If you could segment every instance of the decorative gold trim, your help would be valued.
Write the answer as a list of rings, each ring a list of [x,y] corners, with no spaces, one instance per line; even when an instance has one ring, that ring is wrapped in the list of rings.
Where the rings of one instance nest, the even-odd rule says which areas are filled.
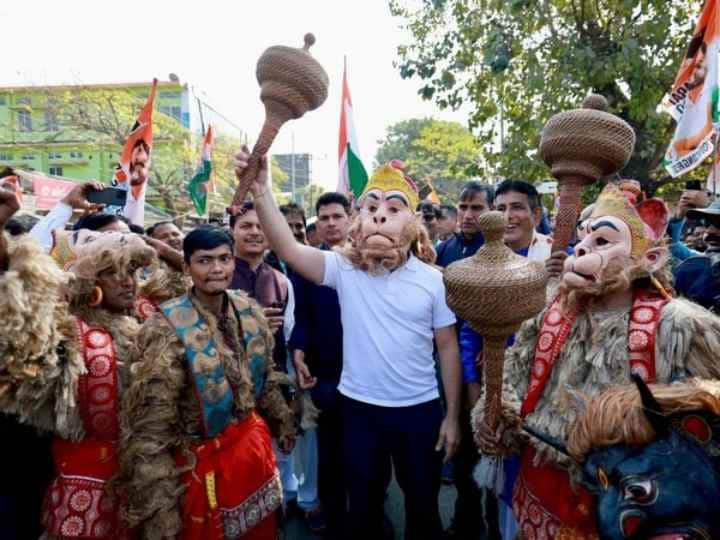
[[[215,471],[211,471],[205,474],[205,479],[206,491],[209,505],[211,510],[215,510],[218,506],[216,489],[215,476]]]

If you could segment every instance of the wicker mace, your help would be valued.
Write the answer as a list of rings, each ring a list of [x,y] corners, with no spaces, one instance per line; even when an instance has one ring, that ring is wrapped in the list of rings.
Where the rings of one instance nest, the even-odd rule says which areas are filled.
[[[304,48],[296,48],[284,46],[274,46],[267,49],[259,59],[256,70],[256,76],[261,89],[260,98],[265,107],[266,115],[264,125],[251,153],[247,167],[239,181],[233,201],[234,206],[241,205],[250,186],[258,174],[261,157],[268,152],[278,132],[284,123],[292,119],[300,118],[307,112],[318,108],[327,98],[329,79],[327,74],[320,64],[310,55],[309,49],[315,42],[315,38],[311,33],[304,36]]]
[[[485,420],[492,430],[497,427],[501,406],[504,354],[507,338],[516,332],[522,322],[537,315],[545,305],[547,276],[543,264],[517,255],[503,244],[505,221],[501,212],[489,212],[480,217],[479,224],[486,243],[474,256],[449,265],[444,274],[448,305],[460,318],[468,321],[472,328],[484,337],[483,364],[483,375],[486,395],[485,406]]]
[[[572,237],[580,210],[582,189],[601,178],[615,173],[624,167],[629,159],[635,144],[635,134],[631,127],[620,118],[607,112],[607,102],[604,97],[591,93],[583,103],[583,108],[557,114],[550,119],[543,129],[540,145],[540,155],[551,168],[553,176],[558,179],[560,186],[560,204],[556,220],[553,251],[562,251],[566,250]]]

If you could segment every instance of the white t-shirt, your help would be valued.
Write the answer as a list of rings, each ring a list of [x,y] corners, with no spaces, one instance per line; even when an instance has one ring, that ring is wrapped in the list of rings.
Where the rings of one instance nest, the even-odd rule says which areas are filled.
[[[337,290],[343,327],[343,367],[339,389],[342,394],[355,400],[381,406],[401,407],[423,403],[439,397],[433,351],[433,330],[453,325],[457,320],[446,304],[444,285],[441,272],[411,256],[405,265],[384,276],[373,276],[352,266],[349,261],[334,251],[323,252],[325,257],[325,272],[323,284]]]

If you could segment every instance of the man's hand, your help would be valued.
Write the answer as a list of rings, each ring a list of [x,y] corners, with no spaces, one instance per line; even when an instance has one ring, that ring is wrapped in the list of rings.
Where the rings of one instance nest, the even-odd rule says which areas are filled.
[[[175,270],[181,272],[183,271],[183,261],[184,261],[182,252],[176,250],[163,241],[147,236],[142,236],[143,240],[156,251],[158,257],[166,262],[171,267]]]
[[[15,184],[3,178],[4,179],[0,179],[0,233],[9,220],[20,208],[20,201],[17,193]]]
[[[105,205],[90,203],[87,199],[88,194],[92,191],[100,191],[104,190],[104,186],[98,182],[94,181],[76,185],[61,201],[74,209],[85,211],[87,213],[91,213],[99,211],[103,209]]]
[[[446,416],[441,425],[439,436],[435,449],[438,452],[445,448],[444,464],[450,461],[456,453],[460,443],[460,431],[458,418],[454,417]]]
[[[519,451],[520,446],[524,443],[525,439],[519,431],[520,419],[515,417],[511,419],[506,416],[507,411],[503,411],[498,427],[493,431],[482,418],[475,418],[473,423],[474,439],[476,445],[481,453],[487,455],[508,455]]]
[[[308,366],[305,362],[305,352],[300,350],[295,350],[293,354],[293,361],[297,377],[298,384],[301,390],[307,390],[313,388],[317,382],[317,378],[312,376]]]
[[[284,321],[283,310],[280,308],[273,307],[264,308],[264,313],[267,319],[270,329],[271,333],[274,334],[282,327]]]
[[[675,217],[679,219],[685,218],[688,210],[698,208],[704,208],[709,205],[709,200],[706,192],[697,190],[685,190],[682,194],[676,208]]]
[[[254,197],[259,197],[269,188],[268,181],[268,163],[267,156],[262,156],[260,159],[258,174],[250,186],[250,191]],[[250,158],[250,153],[247,146],[245,144],[235,156],[234,163],[235,173],[239,181],[248,165]]]
[[[557,278],[562,274],[564,262],[568,256],[566,252],[562,251],[555,251],[545,262],[545,268],[550,278]]]

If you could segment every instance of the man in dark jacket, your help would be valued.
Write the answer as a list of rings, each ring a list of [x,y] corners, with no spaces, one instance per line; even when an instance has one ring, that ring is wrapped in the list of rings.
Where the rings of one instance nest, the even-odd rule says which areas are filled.
[[[492,209],[494,194],[492,186],[473,181],[466,184],[461,192],[457,219],[460,229],[460,233],[454,233],[450,238],[439,245],[437,249],[437,265],[444,267],[455,261],[471,256],[485,243],[477,223],[478,217],[485,212]]]
[[[343,438],[339,393],[337,389],[343,366],[343,334],[337,293],[334,289],[311,283],[295,273],[292,278],[296,294],[295,325],[289,345],[291,349],[300,387],[304,389],[311,388],[313,401],[321,412],[318,422],[319,497],[327,520],[326,538],[345,538],[341,527],[345,520],[347,495],[341,449]],[[328,250],[346,243],[350,224],[350,204],[347,198],[339,193],[325,193],[317,200],[316,209],[318,217],[316,227],[322,241],[321,249]]]
[[[680,264],[675,272],[675,287],[678,293],[715,312],[720,314],[720,201],[716,201],[706,208],[700,209],[694,209],[687,212],[687,217],[705,226],[703,240],[707,248],[704,254],[690,257],[686,259]]]

